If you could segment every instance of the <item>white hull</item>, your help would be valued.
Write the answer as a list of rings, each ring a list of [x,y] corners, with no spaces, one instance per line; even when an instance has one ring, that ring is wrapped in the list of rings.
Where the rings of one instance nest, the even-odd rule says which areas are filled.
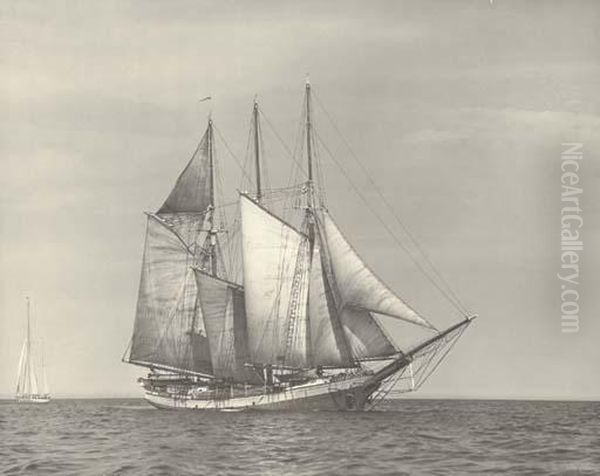
[[[378,384],[373,384],[370,376],[363,375],[336,381],[322,379],[276,392],[257,395],[217,399],[207,399],[195,398],[188,395],[173,395],[148,391],[145,395],[146,400],[157,408],[168,409],[186,409],[228,411],[259,410],[310,410],[359,411],[364,409],[369,397],[377,388]]]
[[[17,404],[18,403],[41,404],[48,403],[51,401],[50,397],[46,396],[36,395],[28,395],[26,396],[22,396],[16,397]]]

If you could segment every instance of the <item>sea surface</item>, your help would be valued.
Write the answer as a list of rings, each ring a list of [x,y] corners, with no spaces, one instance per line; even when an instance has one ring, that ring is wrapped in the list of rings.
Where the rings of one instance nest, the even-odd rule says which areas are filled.
[[[117,475],[403,475],[476,475],[497,474],[520,475],[600,475],[600,402],[496,401],[459,400],[397,400],[388,402],[378,411],[360,413],[310,412],[256,412],[220,413],[156,410],[140,400],[56,400],[46,405],[27,405],[5,402],[0,404],[0,474]]]

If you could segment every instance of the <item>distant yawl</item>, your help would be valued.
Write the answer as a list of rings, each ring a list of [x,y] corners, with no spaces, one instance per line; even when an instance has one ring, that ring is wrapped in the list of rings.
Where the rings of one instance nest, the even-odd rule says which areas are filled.
[[[462,320],[440,332],[379,279],[349,244],[324,205],[324,195],[314,177],[315,134],[311,118],[311,86],[307,81],[302,144],[306,143],[306,180],[278,189],[262,188],[258,104],[254,102],[252,143],[255,173],[255,193],[239,193],[239,216],[228,226],[220,212],[225,205],[217,203],[215,191],[218,178],[214,149],[214,128],[211,118],[202,140],[163,205],[154,213],[148,213],[145,245],[133,335],[123,361],[152,369],[148,376],[140,379],[147,400],[156,407],[233,411],[251,409],[359,410],[373,408],[394,387],[410,381],[409,390],[414,390],[427,378],[474,317],[465,312]],[[402,351],[388,335],[374,314],[398,319],[431,331],[431,336]],[[236,256],[240,256],[240,277],[233,271]]]
[[[18,372],[16,394],[16,400],[21,403],[48,403],[50,399],[43,357],[40,351],[39,355],[34,350],[39,347],[32,341],[31,332],[30,300],[26,297],[27,305],[27,334],[22,349],[18,367]],[[38,378],[38,371],[41,366],[42,378],[41,387],[41,392],[39,391]],[[36,361],[36,358],[41,358],[41,361]]]

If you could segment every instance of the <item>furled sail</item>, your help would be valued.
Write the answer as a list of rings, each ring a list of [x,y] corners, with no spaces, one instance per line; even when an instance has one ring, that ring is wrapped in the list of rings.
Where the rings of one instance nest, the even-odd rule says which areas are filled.
[[[201,213],[205,211],[211,203],[211,182],[209,148],[209,130],[207,129],[190,161],[178,178],[174,187],[166,200],[158,212],[160,214],[179,213]]]
[[[319,243],[317,241],[314,248],[311,267],[309,299],[309,315],[312,359],[315,365],[336,366],[350,365],[352,361],[349,345],[336,308],[335,302],[324,274]]]
[[[310,258],[308,238],[285,222],[263,208],[245,195],[240,197],[243,266],[249,353],[253,362],[268,364],[277,364],[302,367],[308,365],[307,324],[307,305]]]
[[[325,210],[319,214],[319,227],[321,234],[321,238],[327,247],[327,253],[335,283],[341,302],[337,305],[342,308],[351,307],[386,315],[407,321],[428,328],[434,328],[429,322],[419,315],[381,281],[367,266],[344,237],[330,216]]]
[[[245,364],[249,362],[247,343],[244,292],[241,286],[212,276],[199,269],[194,269],[198,288],[200,305],[209,343],[213,372],[216,377],[223,378],[230,378],[239,382],[250,382],[258,380],[253,371],[248,369]]]
[[[194,263],[194,257],[191,251],[177,234],[158,216],[148,215],[146,240],[130,356],[130,362],[176,370],[181,370],[205,374],[210,374],[212,370],[207,339],[202,330],[202,324],[197,301],[197,288],[191,267]]]

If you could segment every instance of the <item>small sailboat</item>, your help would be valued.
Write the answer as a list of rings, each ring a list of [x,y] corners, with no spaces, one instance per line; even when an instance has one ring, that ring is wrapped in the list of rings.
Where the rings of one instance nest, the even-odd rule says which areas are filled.
[[[37,365],[35,350],[37,346],[33,343],[31,335],[31,309],[29,296],[27,299],[27,333],[23,345],[19,362],[16,395],[16,401],[20,403],[46,403],[50,402],[50,396],[43,357],[42,353],[39,351],[40,365]],[[41,373],[41,392],[38,384],[38,369]]]

